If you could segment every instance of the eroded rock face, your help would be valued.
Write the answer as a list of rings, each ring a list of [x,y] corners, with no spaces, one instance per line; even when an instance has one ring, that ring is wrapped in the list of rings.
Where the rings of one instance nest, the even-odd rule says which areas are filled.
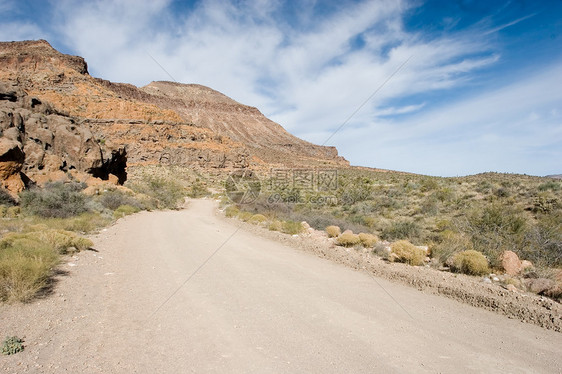
[[[7,83],[0,83],[0,179],[2,186],[14,194],[22,191],[30,181],[42,182],[65,179],[68,171],[73,170],[86,172],[105,180],[109,179],[109,174],[114,174],[122,184],[126,179],[126,150],[122,148],[109,149],[100,145],[87,125],[79,124],[73,118],[57,113],[47,104],[36,98],[30,97],[20,89]]]
[[[290,134],[279,125],[268,119],[255,108],[241,104],[207,87],[166,82],[155,82],[142,88],[127,84],[114,83],[90,76],[84,58],[60,53],[42,39],[38,41],[0,42],[0,81],[10,82],[25,90],[29,96],[40,99],[32,105],[39,106],[50,103],[56,114],[64,113],[78,124],[86,121],[96,141],[103,140],[101,147],[108,145],[113,149],[126,149],[126,155],[129,165],[155,164],[171,164],[207,168],[227,168],[248,167],[268,170],[272,167],[337,167],[349,165],[347,161],[338,156],[336,148],[313,145]],[[41,155],[40,147],[29,147],[25,154],[33,155],[36,164],[40,163]],[[60,130],[61,136],[79,136],[68,126],[62,126]],[[50,134],[43,130],[35,140],[48,145]],[[105,175],[108,166],[101,165],[91,170]],[[4,94],[7,101],[16,100],[14,94],[8,90]],[[122,152],[111,159],[120,159],[124,156]],[[76,149],[75,153],[85,154],[83,149]],[[87,136],[82,132],[79,137]]]

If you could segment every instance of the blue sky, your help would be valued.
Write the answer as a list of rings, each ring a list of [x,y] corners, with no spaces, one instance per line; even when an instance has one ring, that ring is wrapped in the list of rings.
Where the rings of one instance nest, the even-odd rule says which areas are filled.
[[[544,175],[562,172],[562,1],[397,0],[387,1],[352,1],[210,0],[188,1],[154,0],[142,5],[137,0],[53,1],[0,0],[0,40],[46,39],[61,52],[83,56],[87,60],[91,75],[142,86],[154,80],[170,80],[207,85],[245,104],[255,106],[295,135],[318,144],[334,145],[352,164],[444,176],[464,175],[490,171]]]

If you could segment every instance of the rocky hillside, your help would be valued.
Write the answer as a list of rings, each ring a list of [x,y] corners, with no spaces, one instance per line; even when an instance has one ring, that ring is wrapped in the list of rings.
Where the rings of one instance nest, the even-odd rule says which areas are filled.
[[[114,83],[90,76],[86,62],[81,57],[65,55],[52,48],[47,41],[0,42],[0,80],[2,84],[0,116],[3,132],[1,152],[19,148],[22,154],[18,156],[18,166],[5,172],[15,177],[21,173],[35,180],[49,179],[48,174],[78,170],[106,178],[110,168],[122,182],[126,177],[124,165],[161,164],[175,164],[206,168],[267,168],[277,166],[346,166],[348,162],[337,155],[336,148],[313,145],[293,136],[261,114],[256,108],[245,106],[207,87],[166,82],[154,82],[142,88],[127,84]],[[62,127],[78,137],[72,143],[63,138]],[[118,159],[121,166],[109,166],[112,158]],[[51,155],[56,155],[61,161],[49,162]],[[0,175],[3,181],[9,179],[4,175]],[[12,158],[5,155],[2,159]]]

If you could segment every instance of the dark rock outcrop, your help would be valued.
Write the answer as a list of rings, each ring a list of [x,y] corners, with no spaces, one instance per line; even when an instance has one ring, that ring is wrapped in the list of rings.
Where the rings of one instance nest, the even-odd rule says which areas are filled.
[[[40,182],[57,179],[72,170],[91,174],[102,179],[108,179],[110,173],[116,175],[122,184],[126,179],[126,150],[122,148],[110,149],[99,144],[87,125],[79,124],[72,118],[56,112],[51,106],[36,98],[30,97],[21,90],[6,83],[0,83],[0,179],[4,188],[15,194],[24,189],[29,180]]]

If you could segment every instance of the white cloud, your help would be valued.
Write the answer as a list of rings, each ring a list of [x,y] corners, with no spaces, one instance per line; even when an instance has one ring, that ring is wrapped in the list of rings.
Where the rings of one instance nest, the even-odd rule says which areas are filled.
[[[343,131],[336,143],[354,163],[385,168],[448,176],[489,171],[514,172],[544,175],[559,171],[562,157],[562,116],[557,110],[562,99],[562,66],[555,64],[545,71],[494,91],[481,94],[470,99],[453,103],[401,121],[373,122],[368,128],[352,131]]]

